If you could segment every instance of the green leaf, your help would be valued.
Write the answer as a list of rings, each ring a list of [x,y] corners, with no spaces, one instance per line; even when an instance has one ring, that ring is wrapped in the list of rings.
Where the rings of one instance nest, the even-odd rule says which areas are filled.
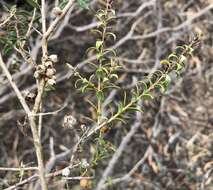
[[[116,74],[111,74],[110,76],[111,80],[113,78],[118,79],[118,75]]]
[[[89,85],[87,84],[81,88],[81,92],[84,93],[85,92]]]
[[[96,29],[92,29],[91,32],[99,34],[101,36],[102,36],[102,32],[100,30]]]
[[[125,124],[128,123],[123,119],[118,117],[113,120],[116,120],[120,121]]]
[[[99,67],[96,71],[96,75],[99,77],[103,78],[105,75],[105,74],[102,67],[100,69]]]
[[[96,43],[96,49],[98,49],[103,45],[103,41],[99,40],[97,40]]]
[[[128,110],[132,111],[141,112],[142,114],[143,110],[142,109],[135,107],[129,107]]]
[[[103,102],[104,100],[104,95],[102,91],[98,91],[97,93],[96,91],[96,97],[97,97],[99,101]]]
[[[91,47],[87,49],[86,52],[87,54],[92,51],[92,52],[97,49],[95,47]]]
[[[140,82],[138,83],[143,85],[143,89],[145,92],[148,88],[147,84],[142,80],[143,81],[138,81]]]
[[[76,80],[74,85],[76,89],[77,88],[79,88],[77,86],[78,82],[81,82],[81,79],[77,79],[79,80]]]
[[[116,38],[116,35],[115,34],[111,32],[107,32],[106,35],[108,36],[112,36],[115,42]]]
[[[155,98],[151,95],[152,94],[148,92],[144,92],[142,95],[142,98],[149,99],[153,99]]]
[[[107,74],[110,72],[106,69],[108,68],[102,67],[103,71]]]
[[[155,88],[161,89],[159,90],[163,93],[165,93],[166,89],[165,86],[164,86],[161,84],[157,84],[156,83]]]
[[[96,53],[97,60],[101,60],[103,57],[103,53],[98,53],[97,55]]]
[[[103,82],[106,82],[110,80],[106,77],[104,77]]]
[[[176,66],[176,71],[181,71],[183,67],[182,65],[177,63]]]
[[[78,5],[82,8],[85,9],[89,9],[88,5],[89,7],[89,0],[77,0]]]
[[[118,111],[120,114],[123,110],[124,106],[122,102],[121,101],[118,105]]]
[[[116,57],[116,53],[114,49],[110,48],[106,49],[104,51],[105,54],[112,53],[114,57],[115,55]]]
[[[99,67],[94,63],[92,62],[87,62],[87,64],[89,64],[95,68]]]
[[[178,61],[178,56],[175,54],[173,53],[168,56],[168,60],[174,61]]]
[[[167,74],[165,77],[164,81],[162,83],[165,89],[167,90],[171,82],[171,77]]]
[[[39,8],[39,4],[34,0],[24,0],[24,1],[33,7],[38,9]]]
[[[167,65],[169,68],[171,64],[168,60],[165,59],[165,60],[160,61],[160,64],[165,65]]]

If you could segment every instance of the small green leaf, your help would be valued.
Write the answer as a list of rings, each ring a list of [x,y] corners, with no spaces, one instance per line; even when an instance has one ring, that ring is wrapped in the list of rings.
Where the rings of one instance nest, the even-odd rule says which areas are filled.
[[[157,84],[156,83],[155,88],[161,89],[160,90],[163,94],[166,90],[166,89],[162,84]]]
[[[128,123],[123,119],[118,117],[113,120],[116,120],[120,121],[125,124]]]
[[[103,102],[104,100],[104,95],[102,91],[98,91],[97,93],[96,91],[96,97],[97,97],[99,101]]]
[[[103,57],[103,53],[99,53],[96,55],[97,59],[97,60],[101,60]]]
[[[106,77],[104,77],[103,82],[106,82],[110,80]]]
[[[125,105],[121,102],[119,102],[118,105],[118,111],[119,113],[123,112],[124,106]]]
[[[142,98],[149,99],[153,99],[155,98],[151,95],[152,94],[148,92],[144,92],[142,95]]]
[[[106,35],[108,36],[112,36],[115,42],[116,38],[116,35],[115,34],[111,32],[107,32]]]
[[[23,0],[30,5],[35,8],[39,8],[39,4],[34,0]]]
[[[181,71],[183,67],[182,65],[177,63],[176,66],[176,71]]]
[[[103,45],[103,41],[99,40],[97,40],[96,43],[96,49],[98,49]]]
[[[168,60],[174,61],[178,61],[178,56],[175,54],[173,53],[168,56]]]
[[[102,36],[102,32],[100,30],[96,29],[92,29],[91,32],[99,34],[101,36]]]
[[[89,0],[77,0],[78,5],[82,8],[85,9],[89,9],[88,5],[89,7]]]
[[[103,70],[102,67],[100,69],[99,67],[96,71],[96,75],[99,77],[104,77],[105,75]]]
[[[83,78],[82,83],[84,84],[88,83],[88,80],[85,78]]]
[[[75,88],[79,88],[77,86],[78,82],[81,82],[81,79],[77,79],[79,80],[76,80],[75,85],[74,83]]]
[[[165,77],[164,81],[162,83],[165,89],[167,90],[171,82],[171,77],[167,74]]]
[[[143,110],[142,109],[135,107],[129,107],[128,110],[132,111],[141,112],[142,114]]]
[[[87,84],[81,88],[81,92],[84,93],[87,89],[89,85]]]
[[[110,76],[111,80],[113,78],[118,79],[118,75],[116,74],[111,74]]]
[[[169,61],[165,59],[165,60],[160,61],[160,64],[165,65],[166,65],[170,66],[171,64]]]

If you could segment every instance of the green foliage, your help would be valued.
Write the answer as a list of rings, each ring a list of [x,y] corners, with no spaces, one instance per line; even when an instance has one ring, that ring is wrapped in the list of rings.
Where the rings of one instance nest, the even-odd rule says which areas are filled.
[[[111,155],[115,150],[114,146],[109,142],[104,140],[101,135],[99,137],[95,139],[96,143],[96,149],[92,159],[92,167],[94,167],[98,165],[98,162],[102,160],[110,157]]]
[[[39,5],[37,1],[35,0],[24,0],[24,1],[34,8],[39,8]]]
[[[3,54],[7,55],[10,54],[17,46],[17,48],[21,46],[21,44],[22,44],[27,41],[26,36],[26,35],[28,28],[29,20],[32,16],[32,12],[30,11],[26,11],[21,9],[17,9],[16,6],[14,6],[8,7],[4,6],[4,10],[10,15],[10,19],[3,27],[5,34],[6,35],[0,36],[0,42],[3,46]],[[40,18],[36,16],[35,21],[35,22]]]
[[[90,9],[88,8],[90,0],[77,0],[78,5],[82,8],[85,9]]]
[[[115,17],[115,11],[106,6],[105,10],[98,10],[96,14],[96,18],[100,23],[97,28],[92,31],[97,34],[97,38],[94,46],[87,49],[87,53],[91,53],[96,55],[96,60],[88,63],[94,71],[88,79],[84,77],[77,71],[73,68],[74,74],[78,78],[75,84],[76,87],[80,89],[84,93],[90,91],[95,94],[96,100],[91,100],[89,101],[92,106],[97,113],[97,117],[96,124],[99,125],[104,126],[116,120],[126,122],[125,115],[128,111],[142,111],[142,109],[137,107],[138,101],[142,99],[154,99],[154,91],[158,90],[162,93],[166,93],[171,83],[171,75],[174,71],[179,77],[182,71],[185,67],[186,61],[188,56],[191,56],[195,46],[199,42],[199,38],[194,38],[190,44],[177,47],[175,52],[171,53],[166,59],[161,61],[162,68],[151,73],[137,84],[130,94],[131,98],[128,98],[128,102],[126,92],[124,92],[124,100],[119,102],[117,105],[117,111],[111,113],[111,116],[107,118],[103,117],[102,109],[103,103],[105,99],[107,93],[114,88],[121,89],[117,85],[117,81],[119,77],[117,71],[120,67],[116,61],[116,52],[112,49],[106,48],[106,42],[109,38],[116,39],[116,35],[111,31],[109,25]]]
[[[138,101],[147,99],[152,100],[155,96],[155,92],[166,93],[172,81],[171,74],[176,73],[178,78],[186,65],[187,57],[191,56],[195,46],[200,40],[195,38],[190,44],[177,47],[175,52],[171,53],[166,59],[161,61],[162,67],[149,75],[137,83],[131,93],[121,91],[123,90],[117,85],[119,77],[117,70],[122,67],[116,62],[116,54],[115,50],[106,47],[106,41],[110,39],[116,40],[116,35],[111,31],[111,27],[108,26],[115,17],[115,12],[107,6],[105,10],[97,10],[96,17],[100,24],[97,29],[91,30],[98,35],[94,46],[88,48],[87,53],[94,54],[97,60],[87,63],[93,69],[93,73],[87,78],[81,75],[76,69],[69,66],[77,79],[75,83],[75,87],[81,90],[82,94],[90,91],[90,93],[94,94],[93,99],[87,100],[96,113],[96,120],[94,121],[95,127],[98,126],[99,132],[98,138],[95,139],[96,143],[96,150],[94,153],[92,161],[92,166],[96,166],[101,160],[109,157],[111,152],[114,148],[106,141],[102,138],[102,128],[108,128],[112,123],[117,121],[125,123],[128,121],[127,112],[143,112],[142,108],[138,107]],[[117,109],[112,109],[110,116],[104,118],[103,109],[103,103],[109,92],[115,88],[119,90],[123,93],[123,98],[116,103]],[[110,109],[111,105],[107,105],[104,109]]]
[[[98,36],[94,46],[87,49],[87,53],[92,53],[96,55],[96,60],[92,62],[88,62],[88,64],[94,71],[88,79],[84,77],[77,71],[74,72],[74,74],[77,78],[75,85],[77,87],[84,93],[88,91],[92,91],[96,96],[96,100],[91,100],[90,103],[96,111],[97,115],[97,124],[102,120],[102,105],[107,94],[109,90],[115,88],[120,88],[114,82],[119,78],[116,72],[119,67],[115,60],[116,54],[114,50],[105,47],[106,41],[110,37],[116,39],[115,34],[110,31],[108,26],[111,21],[114,17],[114,10],[107,9],[103,10],[97,10],[96,18],[101,22],[97,29],[93,30]]]
[[[70,0],[60,0],[59,3],[60,1],[59,6],[59,7],[62,11],[66,5],[69,1]]]

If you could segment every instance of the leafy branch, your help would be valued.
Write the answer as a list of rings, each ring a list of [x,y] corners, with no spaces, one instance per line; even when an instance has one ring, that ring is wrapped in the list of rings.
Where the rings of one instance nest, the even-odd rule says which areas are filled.
[[[116,88],[120,89],[120,87],[116,85],[118,79],[117,70],[120,66],[116,63],[115,59],[116,55],[115,50],[106,48],[106,41],[108,38],[112,38],[116,41],[116,35],[110,31],[111,27],[108,26],[115,17],[115,12],[108,4],[104,10],[98,10],[96,16],[100,23],[100,25],[92,31],[99,36],[96,41],[95,46],[90,47],[86,53],[95,52],[96,58],[96,62],[88,62],[89,65],[94,68],[94,72],[90,75],[89,79],[84,77],[70,65],[68,66],[73,70],[75,77],[76,75],[78,79],[75,84],[76,87],[81,89],[82,93],[89,91],[91,91],[96,94],[96,102],[88,101],[91,105],[96,111],[97,115],[97,119],[96,126],[94,127],[88,132],[87,137],[88,137],[95,133],[102,128],[107,126],[114,121],[117,120],[124,122],[126,121],[123,118],[124,114],[131,110],[134,111],[142,111],[142,109],[138,109],[137,104],[139,100],[144,99],[154,99],[153,91],[158,90],[162,93],[166,92],[172,80],[171,75],[175,72],[178,78],[186,65],[187,58],[192,55],[192,53],[196,47],[199,42],[199,37],[197,36],[188,44],[181,46],[177,46],[175,52],[171,53],[167,58],[161,61],[162,68],[150,74],[142,80],[138,82],[131,94],[131,97],[129,101],[127,101],[126,93],[124,93],[124,100],[120,102],[115,113],[114,113],[108,118],[102,116],[102,105],[105,98],[105,94],[110,90],[108,89]],[[76,85],[80,82],[80,86]]]

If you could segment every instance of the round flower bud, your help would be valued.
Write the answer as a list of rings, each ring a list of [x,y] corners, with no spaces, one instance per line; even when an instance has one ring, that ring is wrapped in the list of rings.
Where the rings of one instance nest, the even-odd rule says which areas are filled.
[[[64,168],[62,171],[62,176],[65,176],[66,177],[70,175],[70,171],[69,168]]]
[[[49,59],[54,63],[58,62],[58,56],[55,54],[53,54],[49,56]]]
[[[45,67],[49,68],[47,67],[53,67],[53,65],[52,61],[47,61],[44,63]]]
[[[56,81],[56,76],[54,75],[50,78]]]
[[[53,78],[51,77],[55,74],[55,70],[52,68],[48,68],[46,72],[46,76],[49,78]]]
[[[38,71],[36,71],[34,72],[34,76],[37,80],[40,76],[40,75]]]
[[[63,122],[63,126],[66,128],[73,128],[74,124],[75,126],[77,122],[75,118],[71,115],[66,115],[64,118]]]
[[[58,7],[54,7],[56,8],[53,8],[53,12],[54,16],[60,16],[62,14],[62,10]]]
[[[56,84],[56,81],[53,79],[49,79],[48,78],[47,83],[52,86]]]
[[[84,168],[88,168],[90,165],[85,158],[81,160],[81,166]]]

